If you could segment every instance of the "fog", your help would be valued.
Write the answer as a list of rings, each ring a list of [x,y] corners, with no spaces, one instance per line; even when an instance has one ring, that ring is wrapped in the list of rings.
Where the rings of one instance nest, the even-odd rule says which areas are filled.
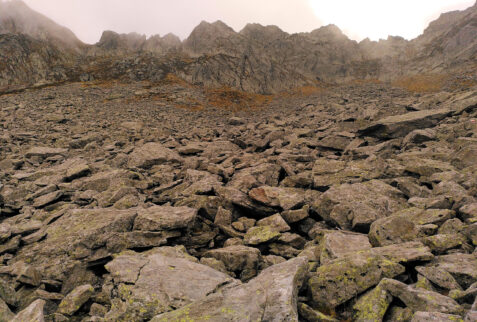
[[[89,43],[97,43],[103,30],[113,30],[120,33],[135,32],[147,35],[173,33],[184,39],[202,20],[211,21],[221,20],[238,31],[251,21],[265,25],[273,24],[290,33],[310,31],[323,25],[333,23],[342,29],[350,38],[358,40],[368,37],[374,40],[392,35],[399,35],[408,39],[416,37],[422,32],[429,22],[437,18],[441,12],[466,8],[474,4],[475,0],[360,0],[242,0],[143,0],[24,0],[30,7],[46,15],[60,24],[69,28],[83,41]]]

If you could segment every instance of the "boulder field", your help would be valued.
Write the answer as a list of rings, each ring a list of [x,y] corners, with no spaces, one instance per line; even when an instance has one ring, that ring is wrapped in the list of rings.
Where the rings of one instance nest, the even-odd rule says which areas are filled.
[[[173,102],[196,95],[195,89],[181,84],[101,83],[86,82],[36,89],[0,96],[0,321],[443,321],[477,321],[477,90],[471,89],[418,95],[382,84],[337,85],[311,95],[274,97],[268,106],[233,112],[208,106],[198,111],[174,106]],[[157,93],[169,93],[167,99]]]

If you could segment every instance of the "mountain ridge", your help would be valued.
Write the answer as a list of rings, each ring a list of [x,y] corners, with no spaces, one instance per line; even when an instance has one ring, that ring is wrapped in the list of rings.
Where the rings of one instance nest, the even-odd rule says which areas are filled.
[[[26,35],[40,42],[35,48],[45,42],[45,48],[56,48],[63,54],[61,59],[52,59],[41,50],[20,54],[24,55],[35,54],[42,63],[40,72],[32,72],[31,83],[47,83],[53,80],[50,71],[56,69],[66,76],[60,78],[71,81],[101,79],[105,73],[135,79],[141,73],[135,63],[113,73],[100,69],[103,60],[110,59],[109,68],[128,62],[144,60],[154,61],[150,68],[158,74],[173,73],[194,84],[215,87],[225,86],[244,91],[266,94],[279,92],[297,86],[313,85],[318,81],[338,83],[361,79],[376,79],[389,82],[404,76],[431,73],[452,73],[460,69],[463,63],[475,61],[477,49],[477,4],[465,10],[445,13],[430,24],[421,36],[409,41],[397,36],[390,36],[385,40],[373,41],[366,39],[360,42],[349,39],[336,25],[326,25],[309,32],[290,34],[273,25],[248,24],[241,30],[237,32],[220,20],[212,23],[202,21],[183,42],[174,34],[146,36],[137,33],[119,34],[113,31],[105,31],[95,45],[84,45],[71,31],[29,8],[23,1],[0,2],[0,34]],[[15,70],[23,69],[14,60],[6,73],[6,67],[0,70],[0,86],[25,85],[26,76],[15,76]],[[169,55],[175,55],[177,65],[168,65],[165,71],[163,62]],[[143,56],[154,55],[151,59]],[[87,67],[86,63],[97,67]]]

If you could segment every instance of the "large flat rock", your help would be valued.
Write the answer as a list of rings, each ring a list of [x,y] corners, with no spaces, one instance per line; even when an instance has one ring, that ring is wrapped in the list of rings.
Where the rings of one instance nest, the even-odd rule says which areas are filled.
[[[214,293],[181,309],[154,317],[152,321],[156,322],[165,321],[178,321],[187,320],[198,321],[202,320],[213,321],[234,321],[238,322],[247,321],[298,321],[297,306],[297,299],[298,291],[304,280],[307,261],[303,258],[296,258],[286,262],[272,266],[266,269],[258,276],[246,284],[224,289]]]
[[[389,139],[403,137],[414,130],[432,127],[436,126],[441,120],[452,114],[452,110],[445,108],[441,109],[425,110],[413,112],[400,115],[390,116],[380,120],[371,125],[361,129],[359,132],[361,135],[377,137],[384,139]]]
[[[136,320],[149,319],[158,314],[169,311],[174,308],[179,308],[201,299],[214,292],[222,286],[236,281],[229,276],[204,265],[199,264],[185,256],[178,256],[166,248],[164,251],[160,248],[141,254],[130,251],[120,255],[105,266],[113,278],[113,290],[111,294],[113,305],[112,309],[106,317],[113,320]]]
[[[158,165],[166,163],[182,163],[182,158],[176,152],[169,149],[158,143],[151,142],[145,144],[141,147],[137,148],[129,155],[128,166],[132,168],[150,168],[155,165]]]

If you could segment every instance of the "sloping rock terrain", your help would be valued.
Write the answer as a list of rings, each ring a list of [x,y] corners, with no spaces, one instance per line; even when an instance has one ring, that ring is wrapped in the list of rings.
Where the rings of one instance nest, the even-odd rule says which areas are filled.
[[[108,30],[94,47],[81,44],[71,33],[17,1],[0,4],[0,321],[441,321],[477,321],[477,87],[475,83],[475,6],[465,11],[448,13],[432,23],[422,36],[409,42],[396,36],[380,42],[352,42],[335,26],[323,27],[310,33],[290,35],[276,27],[251,24],[238,33],[221,22],[200,24],[184,43],[172,35],[147,37],[136,34],[120,35]],[[364,78],[385,78],[391,75],[416,75],[411,84],[381,82]],[[433,86],[442,79],[419,73],[432,72],[456,73],[447,86]]]
[[[0,96],[0,183],[0,315],[3,320],[66,321],[201,321],[318,321],[475,320],[477,285],[477,166],[477,89],[419,95],[382,84],[337,85],[309,95],[272,97],[267,105],[234,112],[209,104],[202,90],[179,82],[175,84],[123,83],[79,83],[35,89]],[[203,101],[203,109],[178,108],[178,101],[192,96]]]
[[[171,34],[147,37],[136,33],[118,34],[113,31],[105,31],[97,44],[87,45],[80,42],[72,32],[29,8],[20,0],[0,3],[0,76],[0,92],[14,91],[26,87],[40,86],[70,81],[81,81],[123,79],[129,81],[160,81],[171,73],[192,84],[216,88],[225,86],[242,91],[264,94],[278,93],[293,88],[315,85],[320,82],[340,83],[358,79],[369,79],[398,82],[408,86],[409,77],[430,76],[440,81],[434,86],[439,87],[457,82],[476,83],[477,28],[475,23],[477,12],[477,4],[466,10],[446,13],[431,24],[420,37],[410,41],[395,36],[375,43],[367,39],[359,43],[350,39],[336,26],[330,24],[307,33],[289,34],[274,26],[262,26],[258,24],[248,24],[238,33],[221,21],[200,23],[184,41]]]

